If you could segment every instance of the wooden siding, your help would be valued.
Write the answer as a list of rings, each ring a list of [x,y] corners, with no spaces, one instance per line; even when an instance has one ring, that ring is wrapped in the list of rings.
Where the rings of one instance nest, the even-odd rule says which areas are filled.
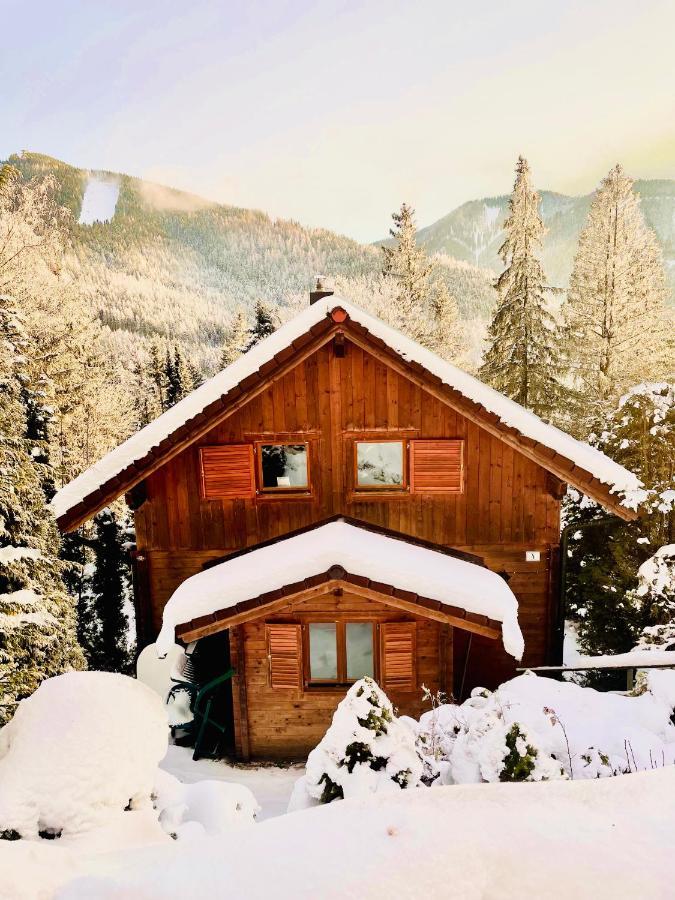
[[[549,563],[559,535],[559,501],[550,494],[550,479],[544,469],[401,374],[347,339],[344,357],[336,356],[331,343],[316,351],[223,422],[149,476],[146,482],[148,500],[135,512],[138,553],[144,555],[151,614],[148,628],[156,633],[161,624],[161,611],[172,592],[186,577],[201,570],[204,563],[340,513],[450,547],[468,550],[484,557],[489,568],[510,575],[510,585],[520,602],[520,617],[526,641],[526,664],[546,663],[551,611],[555,595]],[[308,441],[313,493],[299,497],[260,495],[252,499],[203,501],[200,495],[199,447],[228,443],[253,443],[259,440]],[[463,440],[464,491],[433,495],[361,493],[353,489],[353,440],[400,437],[409,440]],[[494,641],[473,638],[464,687],[480,684],[490,687],[513,672],[515,664]],[[525,548],[541,551],[541,562],[525,564]]]
[[[307,754],[320,740],[330,723],[336,706],[344,696],[345,688],[314,687],[291,690],[276,690],[270,685],[265,623],[295,622],[305,626],[308,621],[343,619],[347,621],[366,620],[376,622],[415,622],[416,658],[416,685],[413,691],[391,690],[388,695],[401,714],[419,717],[426,707],[422,704],[420,684],[424,683],[433,691],[446,688],[452,681],[452,648],[451,629],[428,619],[413,617],[371,600],[348,594],[337,596],[331,594],[293,606],[275,616],[242,625],[238,629],[242,637],[245,678],[246,713],[235,724],[236,734],[243,730],[251,758],[282,759],[305,758]],[[233,691],[239,691],[239,675],[233,682]]]

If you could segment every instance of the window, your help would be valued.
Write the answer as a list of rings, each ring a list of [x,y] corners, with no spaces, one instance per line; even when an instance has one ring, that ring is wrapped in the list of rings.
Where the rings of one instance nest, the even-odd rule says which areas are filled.
[[[400,440],[388,440],[384,441],[355,441],[355,485],[357,489],[403,489],[406,485],[405,451],[404,442]]]
[[[374,676],[374,626],[372,622],[313,622],[308,625],[308,650],[307,654],[309,665],[307,680],[311,683],[341,683],[354,682],[367,675]]]
[[[259,462],[259,477],[260,489],[264,492],[309,491],[308,454],[308,447],[307,443],[297,444],[286,443],[276,444],[257,443]]]

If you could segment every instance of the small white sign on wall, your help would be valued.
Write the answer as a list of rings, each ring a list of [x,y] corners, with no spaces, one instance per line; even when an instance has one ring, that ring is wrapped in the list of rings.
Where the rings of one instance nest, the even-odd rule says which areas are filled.
[[[527,550],[525,553],[525,557],[527,562],[539,562],[541,558],[541,554],[540,551],[532,550]]]

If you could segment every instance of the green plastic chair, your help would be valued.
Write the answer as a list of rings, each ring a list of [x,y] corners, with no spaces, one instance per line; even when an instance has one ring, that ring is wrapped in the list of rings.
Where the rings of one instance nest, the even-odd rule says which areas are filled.
[[[167,703],[179,693],[184,692],[190,696],[190,709],[193,715],[193,719],[187,723],[172,725],[171,730],[172,737],[175,737],[176,731],[180,730],[187,735],[195,735],[193,761],[205,755],[201,751],[207,727],[212,726],[223,736],[227,729],[226,725],[211,716],[211,710],[214,698],[214,692],[219,686],[236,674],[232,667],[227,671],[201,686],[189,681],[175,679],[173,684],[167,696]]]

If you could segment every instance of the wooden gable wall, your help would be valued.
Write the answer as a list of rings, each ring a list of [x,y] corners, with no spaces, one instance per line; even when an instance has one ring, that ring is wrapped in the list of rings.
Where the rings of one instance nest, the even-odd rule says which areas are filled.
[[[519,598],[529,665],[545,660],[552,591],[552,572],[559,531],[559,502],[548,492],[546,471],[371,355],[347,340],[344,357],[337,356],[329,343],[286,374],[224,422],[152,474],[147,481],[147,501],[136,512],[137,547],[143,560],[139,580],[149,586],[151,613],[144,637],[151,640],[160,626],[162,606],[179,583],[202,568],[203,563],[340,513],[448,546],[479,553],[491,568],[511,574],[510,585]],[[398,497],[354,496],[351,490],[353,438],[365,436],[376,440],[379,436],[435,439],[458,438],[465,440],[465,484],[463,493],[426,496],[405,494]],[[310,441],[310,467],[313,492],[311,498],[262,496],[249,500],[201,500],[200,495],[199,447],[223,443],[246,443],[262,438]],[[489,641],[484,649],[503,670],[506,660]],[[540,563],[524,563],[524,548],[541,551]],[[484,654],[477,639],[470,659],[478,665]]]

